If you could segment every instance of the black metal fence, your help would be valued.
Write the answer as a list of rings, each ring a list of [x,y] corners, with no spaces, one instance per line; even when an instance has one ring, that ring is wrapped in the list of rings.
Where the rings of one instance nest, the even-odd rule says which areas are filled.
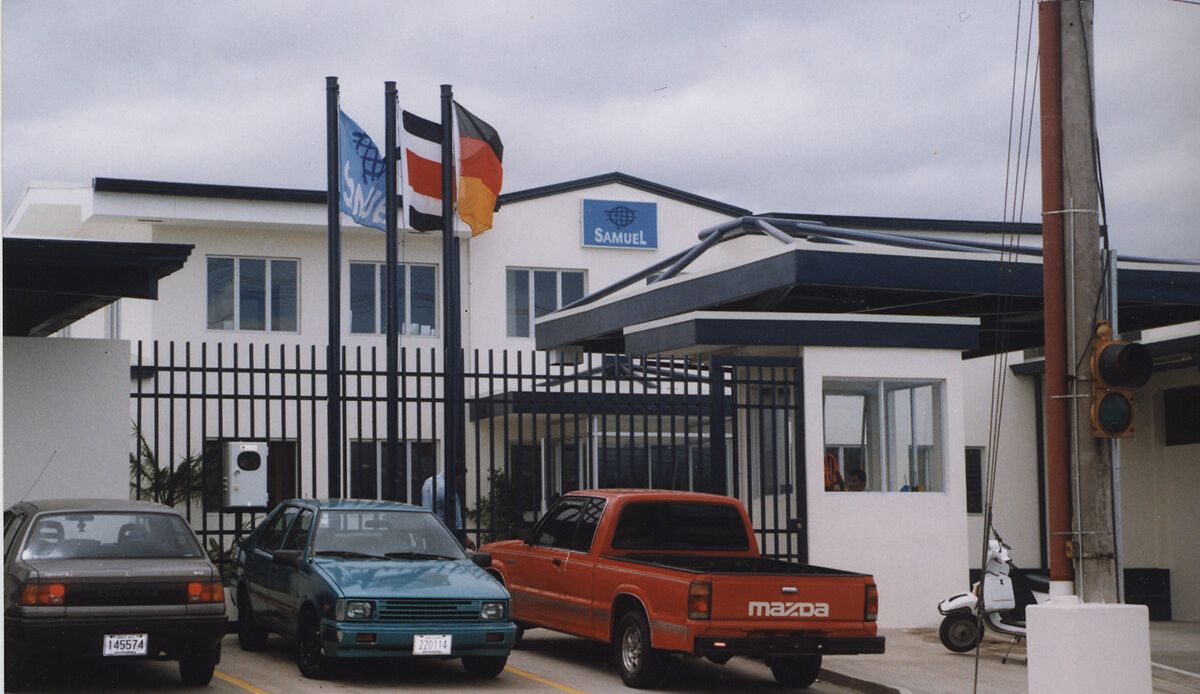
[[[806,561],[801,368],[796,359],[673,358],[583,355],[575,363],[555,363],[547,353],[474,351],[465,358],[465,431],[467,527],[477,542],[513,536],[523,525],[532,524],[557,496],[576,489],[618,487],[694,490],[735,496],[746,502],[765,554]],[[223,505],[225,444],[256,441],[267,449],[268,507],[286,498],[321,496],[384,499],[420,504],[423,480],[442,470],[443,396],[440,349],[401,349],[399,376],[399,450],[393,461],[386,448],[386,387],[383,350],[372,347],[344,347],[341,379],[343,436],[336,475],[328,474],[324,350],[315,347],[153,342],[135,347],[131,409],[135,432],[129,466],[133,496],[165,501],[182,509],[217,561],[228,564],[230,547],[263,516],[264,510],[227,511]]]

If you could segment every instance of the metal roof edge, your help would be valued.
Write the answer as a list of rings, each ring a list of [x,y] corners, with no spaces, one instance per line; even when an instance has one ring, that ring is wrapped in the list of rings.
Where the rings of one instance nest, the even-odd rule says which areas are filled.
[[[497,200],[497,209],[506,204],[513,203],[570,192],[611,183],[620,183],[636,189],[731,216],[738,217],[751,214],[750,210],[716,200],[619,172],[610,172],[604,174],[536,187],[500,195]]]

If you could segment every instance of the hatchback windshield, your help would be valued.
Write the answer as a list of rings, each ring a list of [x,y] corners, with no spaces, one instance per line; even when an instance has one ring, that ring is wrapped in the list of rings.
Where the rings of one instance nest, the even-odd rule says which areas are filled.
[[[414,511],[358,510],[325,510],[320,513],[312,543],[313,554],[346,558],[433,559],[464,559],[465,555],[457,541],[441,523],[430,513]]]
[[[34,522],[21,555],[22,559],[185,558],[203,557],[203,552],[185,522],[177,515],[161,513],[120,512],[72,512],[40,515]]]

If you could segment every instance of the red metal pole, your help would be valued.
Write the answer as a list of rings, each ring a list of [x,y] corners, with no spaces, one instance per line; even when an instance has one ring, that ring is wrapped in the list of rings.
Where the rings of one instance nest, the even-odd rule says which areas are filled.
[[[1058,0],[1048,0],[1038,3],[1040,64],[1041,162],[1045,359],[1046,466],[1048,517],[1050,537],[1049,566],[1052,581],[1074,581],[1074,572],[1068,545],[1071,529],[1071,512],[1068,384],[1067,379],[1066,310],[1063,199],[1060,9]]]

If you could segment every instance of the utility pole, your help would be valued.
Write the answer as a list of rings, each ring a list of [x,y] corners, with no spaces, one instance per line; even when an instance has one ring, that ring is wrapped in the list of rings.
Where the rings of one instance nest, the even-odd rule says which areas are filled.
[[[1092,62],[1093,0],[1069,0],[1060,4],[1062,99],[1063,191],[1067,269],[1069,372],[1072,376],[1072,443],[1075,481],[1075,553],[1077,595],[1086,603],[1119,603],[1113,511],[1112,446],[1110,440],[1093,437],[1090,410],[1091,360],[1097,321],[1103,319],[1105,277],[1099,231],[1100,201],[1096,159]]]
[[[1113,512],[1112,444],[1092,436],[1090,405],[1091,358],[1104,285],[1099,226],[1099,194],[1095,150],[1092,62],[1092,0],[1047,0],[1039,5],[1039,30],[1042,89],[1042,174],[1046,363],[1047,473],[1049,502],[1051,579],[1062,585],[1073,580],[1075,593],[1085,602],[1118,603]]]

